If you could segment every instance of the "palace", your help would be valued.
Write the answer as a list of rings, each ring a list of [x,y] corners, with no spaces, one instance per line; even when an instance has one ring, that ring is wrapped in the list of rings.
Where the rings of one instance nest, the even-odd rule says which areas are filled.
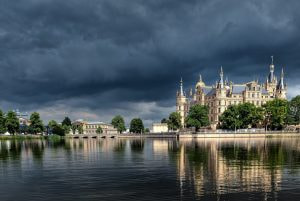
[[[180,85],[180,91],[177,91],[176,106],[176,110],[181,116],[181,121],[182,125],[185,125],[185,119],[189,111],[190,106],[197,104],[206,105],[209,107],[209,119],[211,123],[211,127],[214,129],[216,128],[219,122],[219,118],[222,113],[226,110],[228,106],[235,105],[248,102],[248,103],[252,103],[257,106],[260,106],[271,100],[275,98],[286,99],[287,97],[287,88],[286,84],[284,80],[284,73],[283,68],[281,74],[279,81],[275,74],[275,67],[273,61],[273,55],[272,57],[272,61],[270,65],[269,75],[267,77],[265,83],[261,83],[257,80],[252,81],[245,83],[239,84],[235,84],[232,82],[224,79],[224,75],[223,68],[220,69],[219,79],[216,84],[211,86],[207,86],[200,75],[199,80],[195,86],[195,90],[191,89],[188,95],[184,92],[183,87],[183,82],[181,78]]]

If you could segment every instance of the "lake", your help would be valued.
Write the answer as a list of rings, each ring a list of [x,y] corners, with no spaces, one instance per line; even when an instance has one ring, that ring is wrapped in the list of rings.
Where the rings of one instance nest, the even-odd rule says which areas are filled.
[[[202,139],[198,140],[188,139],[181,140],[169,139],[141,139],[70,139],[54,141],[38,140],[28,140],[22,141],[14,140],[0,141],[0,201],[25,201],[82,200],[232,200],[300,200],[300,138],[237,139]]]

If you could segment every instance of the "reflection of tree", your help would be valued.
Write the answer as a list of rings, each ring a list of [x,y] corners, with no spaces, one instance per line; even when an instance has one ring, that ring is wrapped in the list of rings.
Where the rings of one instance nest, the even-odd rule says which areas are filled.
[[[125,151],[126,145],[126,141],[122,140],[118,140],[116,143],[116,145],[114,147],[114,152],[118,152],[123,153]]]
[[[263,139],[265,140],[255,139],[252,140],[247,139],[243,140],[230,140],[186,141],[180,141],[179,146],[169,146],[169,153],[170,159],[174,159],[177,161],[178,177],[181,187],[181,193],[188,189],[194,189],[196,196],[203,196],[205,192],[213,190],[218,195],[226,193],[232,193],[237,191],[242,192],[256,192],[258,191],[267,193],[281,190],[281,184],[283,173],[283,168],[289,168],[290,172],[295,175],[299,172],[300,154],[300,150],[299,146],[300,140],[282,139],[278,140],[274,139]]]
[[[39,141],[40,142],[32,142],[30,146],[31,148],[32,154],[34,159],[39,160],[39,161],[43,159],[44,151],[44,147],[45,149],[43,142]]]
[[[134,152],[143,152],[144,148],[144,139],[134,139],[130,141],[131,150]]]
[[[186,153],[188,157],[188,159],[192,164],[196,166],[200,166],[207,165],[208,163],[208,155],[209,153],[206,147],[200,146],[196,143],[195,143],[190,146],[186,147]]]
[[[286,160],[286,155],[283,154],[283,151],[280,145],[279,147],[279,144],[273,144],[268,146],[265,153],[264,154],[265,158],[264,162],[265,161],[271,169],[275,169],[281,167],[283,167],[282,166]]]
[[[6,161],[9,157],[9,149],[7,145],[6,141],[0,141],[0,157],[1,161]]]
[[[260,158],[260,154],[257,149],[256,149],[252,147],[248,149],[245,147],[237,147],[233,145],[224,145],[226,146],[221,146],[221,151],[223,156],[226,160],[229,163],[237,161],[239,161],[240,165],[249,165],[249,162],[253,160],[259,160]]]
[[[10,157],[14,160],[16,160],[20,159],[22,149],[21,144],[22,143],[17,142],[19,141],[13,140],[15,141],[11,141],[9,153]]]

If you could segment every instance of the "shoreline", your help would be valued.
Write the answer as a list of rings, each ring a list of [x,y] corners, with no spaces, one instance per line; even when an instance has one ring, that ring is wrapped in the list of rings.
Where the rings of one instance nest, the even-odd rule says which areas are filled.
[[[98,135],[100,134],[94,135],[85,134],[71,135],[61,136],[53,135],[55,136],[33,135],[1,135],[0,140],[35,140],[42,139],[40,140],[74,139],[107,139],[111,138],[113,139],[118,138],[123,139],[146,138],[172,139],[191,139],[195,138],[200,139],[218,139],[225,138],[229,139],[242,138],[273,138],[296,137],[300,137],[300,132],[278,132],[256,133],[237,133],[231,132],[229,133],[193,133],[195,134],[189,133],[159,133],[153,134],[155,133],[145,134],[114,134]]]

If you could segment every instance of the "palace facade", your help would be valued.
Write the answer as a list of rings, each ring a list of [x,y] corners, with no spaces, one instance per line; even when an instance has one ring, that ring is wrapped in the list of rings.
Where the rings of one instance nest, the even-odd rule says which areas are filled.
[[[219,122],[219,118],[222,113],[226,110],[228,106],[232,105],[236,105],[247,102],[252,103],[257,106],[261,106],[266,103],[266,102],[276,98],[285,99],[287,98],[287,86],[284,79],[284,73],[283,68],[279,79],[278,80],[275,74],[275,67],[273,61],[273,56],[272,61],[269,67],[269,73],[265,82],[260,84],[258,80],[254,80],[249,82],[238,84],[233,83],[232,81],[224,80],[224,76],[223,67],[220,68],[219,79],[215,85],[208,86],[202,79],[200,74],[199,79],[195,86],[195,90],[191,89],[187,95],[183,88],[183,82],[181,78],[180,85],[180,89],[177,93],[176,104],[176,110],[181,116],[181,121],[182,125],[185,125],[185,119],[189,111],[190,106],[197,104],[203,105],[207,105],[209,108],[209,119],[211,123],[211,127],[214,129],[216,128]]]

